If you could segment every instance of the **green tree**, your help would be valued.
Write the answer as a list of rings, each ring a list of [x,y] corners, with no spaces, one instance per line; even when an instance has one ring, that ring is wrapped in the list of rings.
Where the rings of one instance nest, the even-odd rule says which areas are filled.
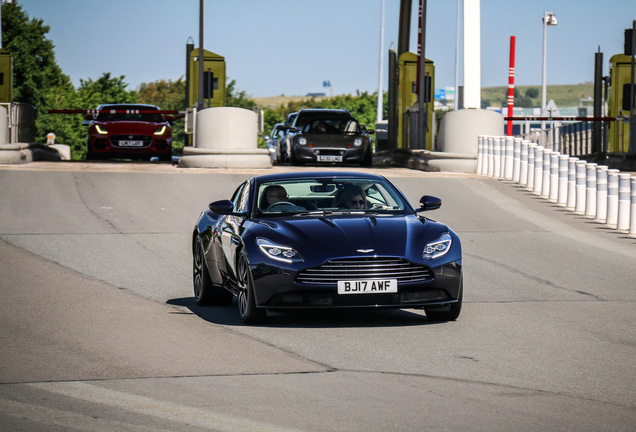
[[[528,88],[525,93],[525,96],[529,98],[534,99],[538,97],[540,93],[539,89],[535,88]]]
[[[258,106],[254,101],[247,96],[245,91],[238,91],[235,80],[227,80],[229,81],[226,87],[226,106],[231,107],[236,107],[248,109],[254,109]]]
[[[29,19],[28,15],[16,1],[3,6],[2,13],[2,41],[4,49],[11,53],[13,60],[13,91],[14,101],[31,104],[37,107],[39,112],[46,111],[46,96],[52,87],[64,86],[68,84],[68,78],[56,63],[53,42],[45,37],[51,28],[43,24],[43,19]]]
[[[150,104],[159,106],[163,110],[168,110],[183,111],[185,108],[185,83],[182,76],[177,81],[173,81],[164,79],[149,83],[142,83],[137,90],[139,97],[138,103]],[[186,138],[184,123],[184,118],[181,117],[174,121],[172,134],[173,140],[173,155],[180,155],[185,144]]]

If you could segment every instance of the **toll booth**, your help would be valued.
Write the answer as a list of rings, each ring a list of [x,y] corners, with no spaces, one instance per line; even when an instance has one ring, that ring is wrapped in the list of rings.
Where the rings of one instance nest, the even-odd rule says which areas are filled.
[[[609,123],[608,134],[608,152],[622,152],[627,153],[629,150],[629,120],[630,111],[629,102],[630,98],[631,68],[632,59],[630,55],[618,54],[611,57],[610,62],[610,92],[608,104],[608,117],[616,117],[617,121]]]
[[[210,51],[204,50],[203,94],[204,100],[204,107],[222,107],[226,106],[226,63],[223,57]],[[195,106],[198,100],[199,72],[199,49],[196,48],[190,51],[189,60],[189,74],[187,78],[189,81],[189,101],[191,106]]]
[[[417,92],[416,87],[418,71],[418,57],[416,53],[406,52],[399,56],[398,85],[398,96],[397,100],[398,110],[398,148],[408,148],[408,143],[406,138],[407,132],[405,125],[405,118],[410,110],[412,110],[417,101]],[[427,58],[425,62],[426,84],[427,91],[425,103],[428,103],[428,128],[426,134],[426,150],[432,150],[433,146],[433,126],[434,106],[433,91],[435,83],[435,70],[433,61]]]
[[[0,103],[13,103],[13,69],[12,56],[8,51],[0,49]]]

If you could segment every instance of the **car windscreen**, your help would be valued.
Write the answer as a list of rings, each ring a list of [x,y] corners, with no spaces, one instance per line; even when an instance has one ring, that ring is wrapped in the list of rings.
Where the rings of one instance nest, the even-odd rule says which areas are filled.
[[[309,120],[302,129],[304,134],[325,134],[348,135],[361,133],[357,121],[349,118],[340,119],[326,118],[321,119],[317,119]]]
[[[164,121],[164,120],[161,114],[145,113],[139,113],[109,112],[112,110],[103,110],[98,114],[97,121],[131,121],[154,122],[158,123]],[[111,109],[113,110],[122,111],[127,109],[115,108]],[[142,109],[147,110],[147,107]]]
[[[279,216],[283,214],[310,215],[354,213],[393,214],[405,214],[413,211],[391,184],[384,180],[353,178],[318,178],[316,179],[301,179],[264,182],[259,185],[256,192],[256,213],[262,216]]]

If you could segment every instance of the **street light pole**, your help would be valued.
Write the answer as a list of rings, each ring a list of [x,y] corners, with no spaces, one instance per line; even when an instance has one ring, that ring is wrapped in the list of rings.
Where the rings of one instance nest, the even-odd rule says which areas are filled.
[[[546,108],[546,94],[547,90],[546,79],[546,63],[547,41],[547,26],[552,25],[557,26],[557,20],[555,14],[551,12],[544,12],[543,19],[543,54],[542,77],[542,103],[541,107],[542,115]],[[542,144],[544,144],[545,121],[542,121],[541,127],[542,131]]]

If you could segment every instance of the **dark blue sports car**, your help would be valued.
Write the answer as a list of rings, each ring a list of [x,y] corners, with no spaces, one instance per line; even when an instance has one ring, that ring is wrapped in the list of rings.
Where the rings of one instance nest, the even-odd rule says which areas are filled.
[[[257,324],[268,320],[267,311],[312,308],[423,308],[429,319],[439,321],[455,320],[459,316],[462,303],[462,255],[459,237],[445,225],[424,217],[419,213],[440,208],[441,199],[430,196],[422,196],[419,209],[414,210],[400,191],[382,176],[363,173],[337,172],[299,172],[259,176],[248,179],[237,188],[231,199],[214,202],[198,218],[192,237],[194,295],[198,305],[228,305],[237,296],[239,313],[246,324]]]

